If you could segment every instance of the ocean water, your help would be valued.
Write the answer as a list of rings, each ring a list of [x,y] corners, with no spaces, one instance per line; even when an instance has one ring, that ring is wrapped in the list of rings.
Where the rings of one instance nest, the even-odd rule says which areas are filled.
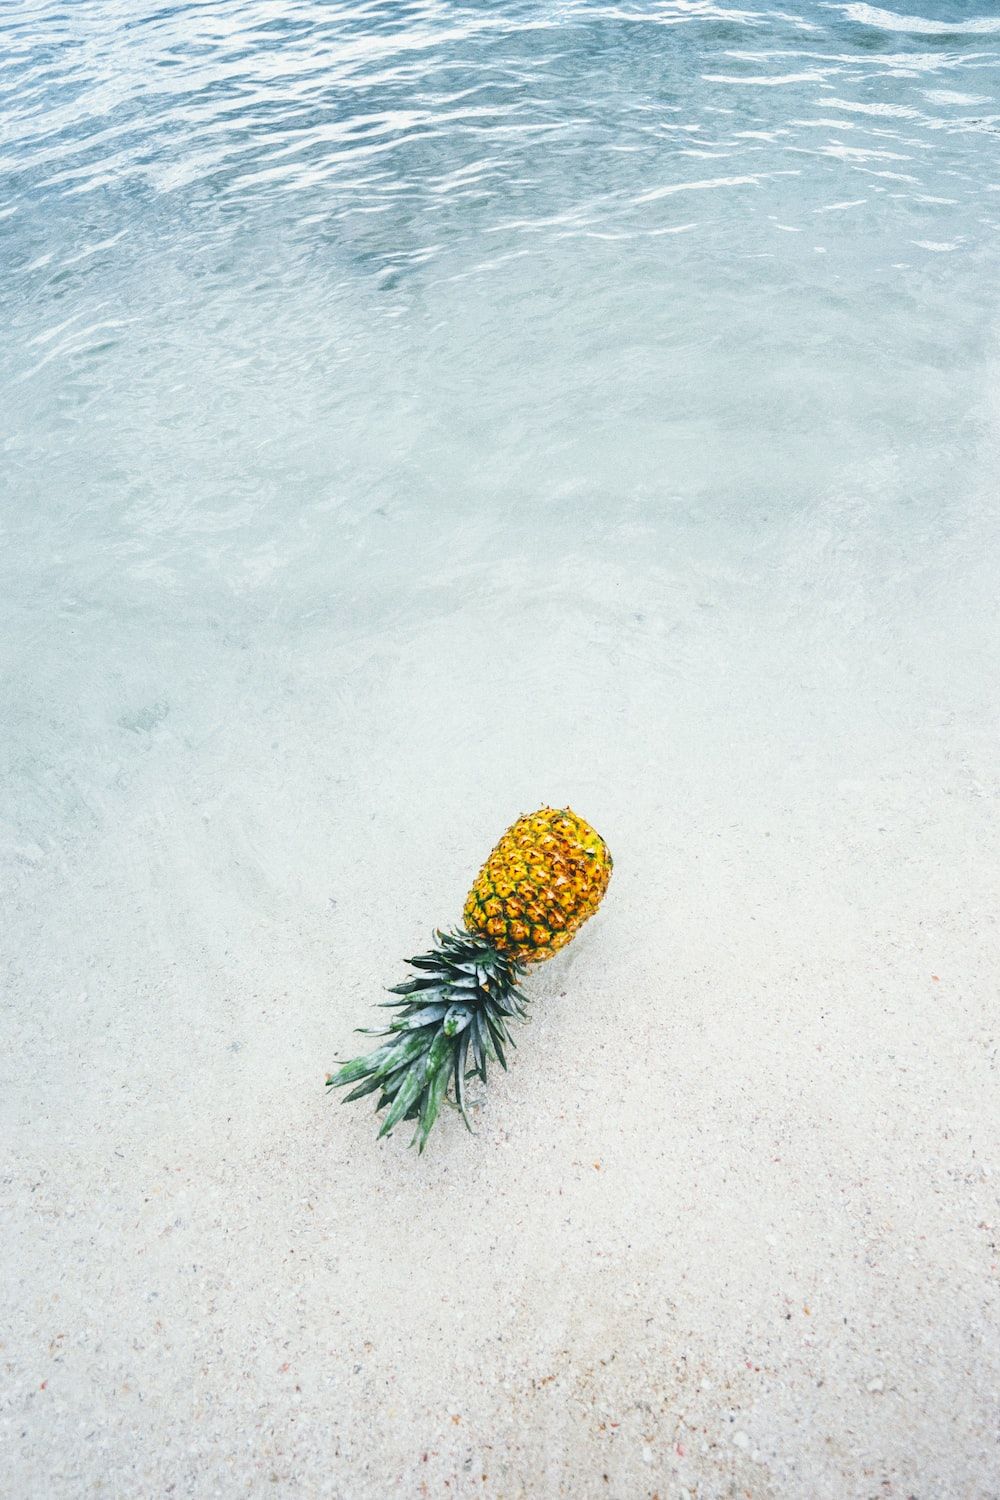
[[[177,3],[139,11],[120,0],[18,1],[0,18],[0,387],[2,391],[2,859],[11,912],[6,962],[54,1037],[74,1014],[87,1048],[101,1028],[76,1001],[95,969],[114,1035],[143,995],[172,994],[181,1020],[229,1032],[207,990],[236,964],[293,963],[303,1014],[348,970],[355,998],[322,1018],[330,1051],[366,1001],[370,962],[458,911],[467,872],[509,818],[536,802],[570,800],[605,828],[629,894],[617,920],[668,925],[692,852],[722,829],[756,847],[777,816],[813,851],[865,853],[896,799],[900,873],[928,853],[920,832],[950,818],[965,849],[995,791],[1000,139],[1000,20],[987,0],[752,5],[694,0],[496,4]],[[938,877],[961,888],[954,850]]]
[[[997,1496],[996,1065],[1000,386],[1000,8],[995,0],[412,0],[6,0],[0,8],[0,1089],[5,1479],[16,1497],[511,1495]],[[471,875],[509,820],[543,802],[574,805],[609,841],[616,870],[602,910],[565,952],[530,975],[531,1015],[508,1071],[474,1092],[472,1136],[447,1112],[422,1158],[324,1095],[323,1079],[436,925],[457,922]]]

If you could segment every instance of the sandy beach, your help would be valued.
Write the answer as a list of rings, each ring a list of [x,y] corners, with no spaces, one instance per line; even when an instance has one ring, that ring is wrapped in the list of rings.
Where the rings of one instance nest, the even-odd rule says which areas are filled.
[[[490,724],[490,795],[478,767],[482,728],[432,691],[444,653],[461,673],[484,632],[525,660],[498,599],[463,609],[464,633],[445,621],[388,635],[377,679],[366,655],[349,664],[322,626],[301,632],[283,663],[243,641],[219,642],[210,677],[242,708],[222,725],[207,687],[194,684],[181,727],[140,709],[99,774],[128,816],[112,825],[95,794],[91,827],[55,860],[23,848],[20,887],[8,913],[5,1223],[4,1419],[10,1495],[613,1496],[991,1497],[997,1491],[998,1287],[996,785],[986,699],[954,715],[954,648],[968,667],[986,615],[941,601],[906,638],[887,620],[885,662],[795,681],[786,671],[817,627],[812,616],[765,622],[737,647],[728,609],[688,615],[687,649],[728,669],[674,679],[670,693],[630,669],[630,644],[668,630],[663,578],[646,585],[585,659],[560,599],[543,622],[550,668],[588,673],[601,711],[580,727],[565,701],[536,717],[528,755],[516,715]],[[584,809],[615,850],[617,868],[604,908],[568,951],[530,977],[533,1011],[510,1069],[479,1091],[475,1138],[448,1112],[422,1159],[399,1136],[377,1144],[367,1105],[341,1107],[323,1094],[324,1069],[356,1043],[351,1033],[436,923],[457,919],[467,880],[502,825],[542,795]],[[147,658],[151,682],[184,675],[162,645]],[[611,574],[577,568],[576,583],[608,593]],[[354,740],[337,724],[347,693]]]
[[[990,1500],[1000,1497],[1000,757],[998,190],[1000,23],[987,0],[737,6],[735,0],[486,5],[186,0],[142,14],[117,0],[19,0],[1,15],[0,339],[0,1495],[10,1500]],[[507,1071],[472,1089],[474,1135],[447,1109],[422,1157],[323,1086],[436,927],[459,922],[469,882],[508,823],[543,803],[572,807],[607,839],[616,867],[603,907],[566,951],[528,976],[532,1012]]]

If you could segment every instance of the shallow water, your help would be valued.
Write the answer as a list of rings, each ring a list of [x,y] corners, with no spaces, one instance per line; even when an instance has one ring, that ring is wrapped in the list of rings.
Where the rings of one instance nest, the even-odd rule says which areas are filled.
[[[365,864],[358,829],[380,812],[380,858],[424,840],[467,860],[456,823],[476,807],[478,841],[531,801],[572,797],[612,822],[634,815],[650,831],[714,769],[726,820],[748,816],[792,764],[803,766],[817,807],[834,770],[866,773],[877,763],[920,776],[943,758],[981,786],[992,721],[1000,164],[1000,23],[990,5],[928,0],[891,8],[794,0],[777,9],[677,0],[656,4],[177,4],[150,11],[100,1],[8,7],[0,21],[3,455],[4,828],[6,876],[29,897],[136,836],[136,877],[172,830],[141,930],[185,911],[192,831],[225,801],[231,818],[212,846],[214,902],[249,863],[259,884],[238,893],[236,925],[255,920],[260,900],[324,912],[314,861]]]
[[[118,0],[9,1],[0,12],[0,1138],[4,1143],[4,1402],[12,1495],[164,1495],[760,1495],[996,1495],[997,1265],[996,945],[1000,184],[1000,27],[995,0],[892,0],[891,5],[683,0],[452,5],[223,0],[144,7]],[[458,920],[469,878],[507,822],[540,802],[571,803],[607,837],[616,871],[599,917],[529,981],[533,1015],[511,1067],[474,1100],[474,1137],[447,1116],[423,1158],[324,1097],[323,1077],[433,926]]]

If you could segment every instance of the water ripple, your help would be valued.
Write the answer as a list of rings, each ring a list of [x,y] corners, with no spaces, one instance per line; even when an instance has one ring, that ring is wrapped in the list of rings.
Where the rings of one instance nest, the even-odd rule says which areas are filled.
[[[756,484],[763,431],[790,475],[822,426],[833,458],[854,452],[861,413],[884,435],[899,420],[912,439],[958,396],[936,376],[940,349],[971,347],[991,323],[1000,185],[1000,26],[988,4],[923,0],[916,18],[900,8],[806,0],[743,5],[720,0],[563,0],[558,5],[404,0],[180,0],[139,13],[129,0],[16,0],[0,17],[0,221],[8,478],[29,501],[7,514],[8,533],[47,556],[82,503],[101,523],[83,550],[92,583],[111,558],[147,588],[227,572],[232,588],[256,586],[308,558],[334,507],[353,579],[387,580],[424,547],[427,506],[470,525],[463,491],[476,473],[483,505],[525,528],[539,472],[551,481],[552,515],[585,484],[652,494],[668,472],[693,495],[712,473],[713,433],[725,431],[734,484]],[[388,544],[370,519],[388,495],[396,542]]]

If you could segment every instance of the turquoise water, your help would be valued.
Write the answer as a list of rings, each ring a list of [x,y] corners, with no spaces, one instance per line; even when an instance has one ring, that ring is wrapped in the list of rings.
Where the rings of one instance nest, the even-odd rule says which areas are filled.
[[[341,3],[337,0],[2,0],[0,39],[0,1069],[4,1488],[13,1496],[578,1496],[997,1497],[997,967],[1000,372],[1000,0],[609,0]],[[474,1103],[474,1137],[448,1114],[423,1158],[326,1097],[322,1080],[437,926],[458,921],[469,880],[506,824],[542,802],[572,805],[607,838],[616,870],[601,911],[561,955],[528,976],[533,1021]]]
[[[905,739],[991,723],[1000,195],[1000,21],[988,0],[909,0],[894,7],[788,0],[778,8],[689,0],[615,4],[177,4],[150,9],[93,0],[71,5],[15,3],[0,18],[3,469],[4,827],[11,880],[57,869],[168,796],[178,829],[225,788],[266,842],[282,826],[279,885],[307,862],[295,795],[384,807],[394,831],[420,783],[422,834],[481,804],[484,831],[535,799],[623,796],[661,770],[691,780],[726,741],[768,743],[774,764],[886,731]]]

